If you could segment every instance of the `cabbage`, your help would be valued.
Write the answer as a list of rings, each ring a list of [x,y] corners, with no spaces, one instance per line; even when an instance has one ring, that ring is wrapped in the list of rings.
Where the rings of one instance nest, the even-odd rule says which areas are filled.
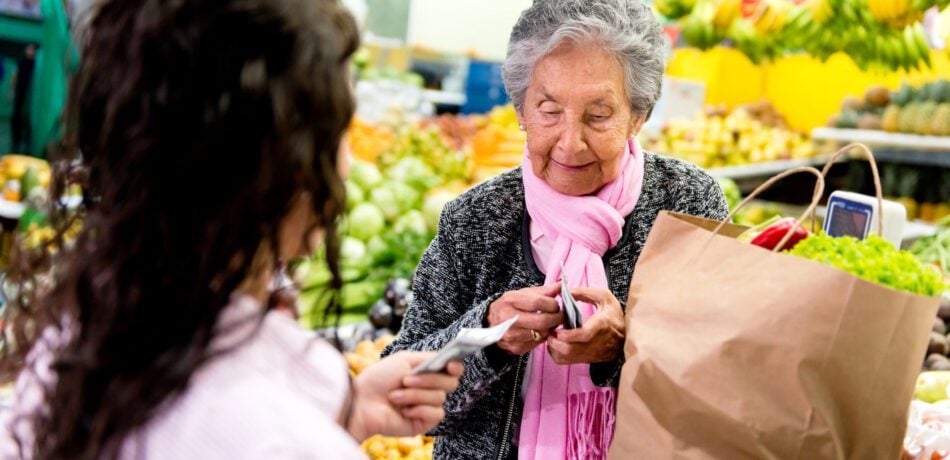
[[[443,209],[445,205],[456,197],[455,193],[443,190],[434,193],[425,198],[422,210],[427,226],[431,232],[435,232]]]
[[[375,165],[364,161],[354,160],[350,166],[349,177],[353,182],[364,190],[370,190],[381,183],[383,181],[383,177],[379,170]]]
[[[418,209],[421,195],[416,189],[409,185],[399,182],[389,182],[383,185],[391,190],[396,200],[400,213],[404,213],[410,210]]]
[[[357,205],[350,213],[347,221],[350,235],[363,241],[367,240],[373,236],[381,233],[385,227],[385,218],[382,211],[375,204],[363,202]]]
[[[355,238],[348,236],[344,236],[340,245],[340,250],[341,258],[344,263],[359,265],[367,254],[367,247],[363,242]]]
[[[368,240],[366,245],[368,253],[374,264],[379,262],[376,262],[390,249],[386,241],[379,235],[374,235]]]
[[[421,211],[415,210],[410,210],[397,219],[393,226],[393,231],[397,233],[410,232],[421,234],[426,234],[428,231],[425,218]]]
[[[410,185],[419,190],[427,190],[437,185],[442,181],[424,161],[417,157],[406,157],[399,160],[387,170],[387,175],[390,179]]]
[[[381,211],[386,220],[393,220],[401,214],[400,204],[395,193],[391,187],[380,186],[371,190],[369,200],[373,204]]]
[[[349,180],[345,182],[346,200],[346,209],[351,210],[358,204],[365,200],[365,195],[362,189],[354,182]]]

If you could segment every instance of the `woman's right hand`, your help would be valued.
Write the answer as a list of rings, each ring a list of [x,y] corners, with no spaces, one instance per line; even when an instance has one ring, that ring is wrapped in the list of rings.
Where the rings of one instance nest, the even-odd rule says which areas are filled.
[[[554,283],[549,285],[525,288],[506,292],[489,306],[486,320],[489,326],[494,326],[500,324],[514,316],[519,315],[518,319],[499,341],[496,346],[512,355],[519,356],[526,354],[545,341],[551,332],[563,323],[563,314],[555,298],[560,292],[560,283]]]
[[[404,351],[394,354],[365,369],[353,382],[355,398],[348,428],[351,435],[360,442],[375,434],[400,437],[422,434],[436,426],[444,416],[443,405],[448,394],[456,389],[464,369],[460,362],[450,362],[444,372],[412,374],[413,369],[435,356],[436,352],[413,352]]]

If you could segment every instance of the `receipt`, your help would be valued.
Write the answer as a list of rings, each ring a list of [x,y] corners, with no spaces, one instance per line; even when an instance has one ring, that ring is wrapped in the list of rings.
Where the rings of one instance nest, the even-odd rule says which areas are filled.
[[[413,370],[413,374],[444,371],[449,362],[458,361],[488,346],[498,342],[517,320],[518,314],[502,323],[490,328],[464,328],[460,330],[454,339],[450,342],[432,358],[423,363]]]

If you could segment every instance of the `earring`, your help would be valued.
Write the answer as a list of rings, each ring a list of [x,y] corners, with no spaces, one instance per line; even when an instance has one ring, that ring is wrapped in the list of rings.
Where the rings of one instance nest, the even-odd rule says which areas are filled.
[[[519,130],[523,132],[524,130],[525,132],[525,125],[523,124],[519,124]]]

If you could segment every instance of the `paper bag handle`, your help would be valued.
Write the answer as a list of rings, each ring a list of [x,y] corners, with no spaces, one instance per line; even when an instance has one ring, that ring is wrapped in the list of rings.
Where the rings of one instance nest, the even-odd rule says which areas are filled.
[[[880,217],[878,220],[878,235],[883,235],[883,198],[881,182],[875,158],[869,147],[861,143],[853,143],[843,147],[833,154],[823,168],[821,172],[822,176],[826,176],[830,169],[835,163],[837,159],[853,148],[857,148],[866,156],[871,168]],[[812,216],[814,222],[815,215],[813,211]]]
[[[776,252],[783,248],[804,219],[810,214],[814,217],[814,212],[823,194],[825,183],[823,174],[815,168],[807,166],[799,166],[801,167],[792,168],[774,176],[758,187],[751,193],[734,209],[729,214],[713,231],[713,235],[717,235],[727,222],[731,222],[736,213],[756,197],[780,180],[795,174],[807,172],[816,176],[816,182],[812,200],[809,206],[800,217],[796,220],[796,224],[792,226],[780,242],[772,251]]]

